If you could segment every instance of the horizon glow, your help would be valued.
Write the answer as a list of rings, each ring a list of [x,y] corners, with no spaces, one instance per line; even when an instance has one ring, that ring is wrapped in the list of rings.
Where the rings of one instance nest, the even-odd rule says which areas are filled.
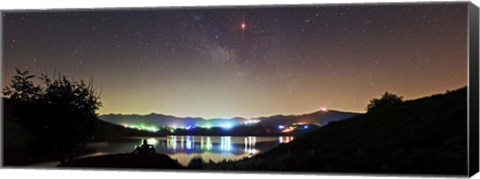
[[[206,118],[230,118],[238,116],[249,118],[277,115],[298,115],[323,110],[337,110],[363,113],[370,99],[379,97],[386,91],[402,96],[406,99],[413,99],[460,88],[467,85],[467,2],[452,3],[426,3],[411,5],[395,4],[289,7],[223,8],[136,10],[97,10],[50,12],[7,12],[3,14],[3,58],[2,87],[6,86],[15,72],[15,66],[37,75],[56,72],[64,74],[76,80],[93,78],[95,87],[102,88],[100,114],[141,114],[160,113],[181,117],[192,116]]]

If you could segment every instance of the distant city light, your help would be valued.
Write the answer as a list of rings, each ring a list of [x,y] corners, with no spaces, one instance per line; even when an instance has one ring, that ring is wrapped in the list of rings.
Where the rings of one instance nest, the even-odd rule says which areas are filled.
[[[127,128],[131,128],[145,131],[156,132],[160,130],[158,127],[151,126],[147,126],[142,123],[143,124],[135,125],[130,125],[124,124],[124,127]]]
[[[279,124],[278,129],[284,129],[286,127],[282,125],[280,125]]]
[[[261,122],[259,121],[261,120],[250,119],[252,120],[248,120],[243,123],[248,125],[249,124],[253,124]]]
[[[329,110],[327,108],[323,107],[319,109],[321,110],[319,111],[324,112],[328,112]]]
[[[308,129],[308,125],[306,125],[305,124],[304,129]]]
[[[223,123],[222,128],[226,129],[230,129],[234,126],[232,124],[226,123],[228,124],[224,124]]]
[[[156,132],[160,130],[156,127],[147,127],[146,129],[147,131]]]
[[[290,127],[287,128],[282,131],[282,132],[286,133],[290,132],[294,130],[294,128],[290,126]]]

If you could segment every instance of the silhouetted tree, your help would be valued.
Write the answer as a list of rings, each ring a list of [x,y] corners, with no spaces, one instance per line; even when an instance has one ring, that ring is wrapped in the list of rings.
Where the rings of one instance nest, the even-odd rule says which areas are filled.
[[[18,123],[28,135],[28,141],[27,145],[30,153],[36,156],[50,152],[54,152],[61,163],[66,162],[66,159],[71,159],[74,153],[79,149],[90,139],[94,129],[94,121],[97,117],[96,111],[101,105],[99,98],[92,87],[93,83],[85,84],[84,81],[76,82],[71,82],[63,75],[53,76],[53,80],[43,73],[39,79],[44,85],[35,85],[33,81],[35,75],[30,75],[28,71],[23,71],[16,69],[17,74],[12,79],[11,84],[3,89],[3,94],[11,99],[14,106],[13,113],[18,119]]]
[[[187,168],[192,169],[202,169],[206,163],[205,162],[202,158],[201,156],[194,156],[190,161],[187,166]]]
[[[402,96],[398,96],[392,93],[386,92],[385,92],[381,98],[379,99],[373,98],[375,99],[370,100],[370,102],[367,107],[367,111],[369,111],[376,108],[386,106],[393,104],[399,103],[403,102],[403,98]]]

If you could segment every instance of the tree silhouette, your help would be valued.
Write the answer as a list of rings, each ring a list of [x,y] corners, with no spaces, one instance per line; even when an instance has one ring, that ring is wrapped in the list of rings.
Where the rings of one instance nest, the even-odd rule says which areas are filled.
[[[370,100],[370,102],[367,106],[367,111],[370,111],[379,107],[387,106],[389,105],[403,102],[403,98],[402,96],[398,96],[392,93],[387,92],[386,91],[380,99],[373,98],[375,99]]]
[[[55,154],[60,162],[64,163],[67,159],[71,159],[76,152],[90,139],[94,129],[94,123],[97,118],[96,110],[101,106],[98,95],[93,88],[93,81],[86,85],[83,81],[77,82],[67,80],[67,77],[63,75],[53,76],[53,80],[43,73],[39,79],[44,85],[35,85],[33,81],[35,75],[30,75],[28,71],[22,71],[16,68],[17,73],[12,79],[11,84],[3,89],[3,94],[12,101],[13,107],[13,115],[17,117],[19,125],[28,135],[28,140],[27,144],[29,152],[34,156],[43,155],[50,152]]]

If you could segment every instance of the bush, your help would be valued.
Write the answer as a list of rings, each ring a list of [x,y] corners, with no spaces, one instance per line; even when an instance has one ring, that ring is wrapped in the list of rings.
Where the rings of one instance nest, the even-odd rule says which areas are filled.
[[[205,163],[201,156],[197,156],[193,157],[190,161],[187,166],[187,168],[192,169],[200,169],[204,168]]]
[[[52,80],[47,75],[43,75],[39,78],[44,86],[36,85],[32,81],[36,76],[30,75],[28,71],[22,71],[17,68],[17,73],[12,79],[11,83],[3,89],[3,94],[11,100],[13,108],[12,114],[17,117],[19,126],[27,133],[27,146],[30,153],[34,156],[40,156],[49,153],[54,153],[60,162],[64,163],[66,159],[71,159],[73,154],[85,144],[90,139],[94,129],[94,123],[97,118],[97,114],[95,112],[101,105],[99,98],[93,89],[91,81],[87,86],[83,81],[77,82],[72,82],[67,80],[66,76],[58,75],[58,78]]]
[[[387,92],[386,91],[380,99],[373,98],[375,99],[370,100],[370,102],[367,107],[367,111],[371,111],[373,109],[399,103],[403,102],[403,98],[402,96],[398,96],[392,93]]]

